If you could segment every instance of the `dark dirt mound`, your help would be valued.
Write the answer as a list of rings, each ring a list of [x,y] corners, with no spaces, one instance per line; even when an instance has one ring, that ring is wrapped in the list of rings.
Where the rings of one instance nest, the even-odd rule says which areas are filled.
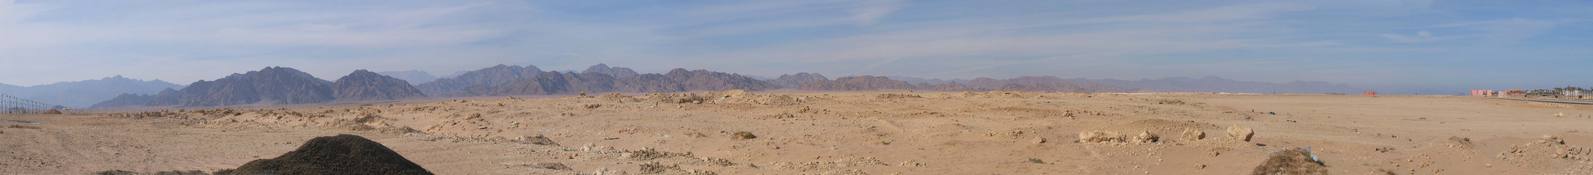
[[[318,137],[310,140],[296,150],[292,151],[273,159],[262,159],[249,162],[236,169],[219,171],[215,174],[280,174],[284,175],[305,174],[344,174],[348,175],[363,174],[384,174],[430,175],[431,173],[386,147],[378,143],[359,136],[343,134],[338,136]]]
[[[1324,164],[1312,158],[1312,153],[1304,149],[1293,149],[1276,152],[1271,154],[1268,159],[1259,166],[1255,168],[1252,174],[1259,175],[1323,175],[1328,174],[1328,170]]]

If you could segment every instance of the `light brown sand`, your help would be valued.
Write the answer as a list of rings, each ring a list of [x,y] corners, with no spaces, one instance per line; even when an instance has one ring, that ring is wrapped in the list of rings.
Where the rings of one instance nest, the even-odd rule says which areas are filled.
[[[170,110],[163,113],[89,113],[62,115],[0,116],[0,174],[80,174],[113,169],[147,172],[171,170],[213,170],[235,167],[253,159],[276,157],[313,137],[350,133],[371,137],[437,174],[637,174],[660,171],[667,174],[1247,174],[1273,151],[1310,146],[1333,174],[1413,173],[1422,174],[1593,174],[1593,117],[1593,106],[1553,104],[1461,97],[1383,96],[1140,94],[990,93],[919,93],[897,92],[840,93],[749,93],[734,91],[703,93],[704,103],[657,95],[578,97],[495,98],[293,107],[285,109]],[[1143,132],[1160,136],[1156,143],[1078,143],[1080,131],[1103,131],[1133,137]],[[1255,131],[1252,141],[1230,138],[1226,130],[1235,125]],[[519,137],[542,134],[559,145],[532,145]],[[531,164],[560,162],[574,170],[537,169]],[[1184,130],[1203,131],[1204,139],[1186,139]],[[751,132],[757,138],[739,140],[732,135],[739,131]],[[1546,134],[1563,140],[1564,144],[1541,142]]]

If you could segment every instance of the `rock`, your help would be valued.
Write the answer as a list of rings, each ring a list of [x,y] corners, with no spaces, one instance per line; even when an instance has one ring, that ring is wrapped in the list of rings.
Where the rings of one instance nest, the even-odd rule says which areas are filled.
[[[1237,125],[1232,125],[1227,130],[1228,136],[1236,140],[1246,141],[1246,142],[1250,141],[1253,136],[1254,132],[1252,129],[1248,128],[1240,127]]]
[[[1202,131],[1198,129],[1194,128],[1186,128],[1182,133],[1180,138],[1186,141],[1195,141],[1200,140],[1205,138],[1205,133]]]
[[[1473,144],[1470,138],[1459,137],[1457,136],[1453,136],[1448,139],[1450,143],[1449,144],[1448,146],[1452,148],[1466,148],[1468,149],[1473,147]]]
[[[758,137],[749,132],[745,131],[740,131],[733,133],[733,139],[744,140],[757,138]]]
[[[1272,153],[1267,160],[1253,170],[1252,174],[1257,175],[1273,175],[1277,174],[1296,175],[1322,175],[1329,174],[1326,166],[1321,162],[1312,159],[1313,153],[1303,149],[1292,149]]]
[[[1041,137],[1032,138],[1030,142],[1036,144],[1042,144],[1047,142],[1047,139]]]
[[[538,145],[544,145],[559,146],[559,144],[546,137],[542,135],[538,135],[530,137],[522,136],[515,139],[514,141],[518,143],[522,143]]]
[[[1148,132],[1142,131],[1140,134],[1130,139],[1134,142],[1137,143],[1154,143],[1158,141],[1159,140],[1159,136]]]
[[[1127,139],[1123,136],[1112,132],[1102,131],[1087,131],[1079,133],[1079,142],[1084,143],[1120,143],[1125,141]]]
[[[561,163],[553,163],[549,162],[551,163],[538,163],[529,165],[530,167],[535,168],[541,169],[558,170],[571,170],[573,169]]]

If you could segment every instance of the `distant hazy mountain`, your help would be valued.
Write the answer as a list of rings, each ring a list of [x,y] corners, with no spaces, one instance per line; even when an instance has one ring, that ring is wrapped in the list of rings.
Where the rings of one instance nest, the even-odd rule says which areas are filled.
[[[804,90],[818,90],[841,91],[855,91],[878,90],[905,90],[916,89],[915,86],[904,81],[896,80],[881,76],[849,76],[847,77],[841,77],[834,80],[818,82],[803,83],[797,88]]]
[[[937,79],[923,78],[903,76],[886,76],[891,79],[904,81],[913,84],[940,84],[949,83],[952,81],[947,80]]]
[[[26,87],[10,85],[0,85],[0,93],[10,94],[15,96],[40,102],[71,107],[88,107],[95,103],[113,98],[123,93],[138,94],[152,94],[164,89],[181,87],[182,86],[159,80],[151,80],[147,81],[127,78],[120,76],[114,76],[101,79],[54,83],[50,84]]]
[[[498,95],[510,95],[519,92],[532,91],[531,86],[527,81],[534,78],[542,73],[540,69],[533,66],[522,67],[518,66],[499,65],[478,70],[466,72],[455,77],[439,79],[431,82],[423,83],[417,86],[423,93],[435,96],[475,96]],[[536,86],[538,90],[541,86]]]
[[[799,89],[802,85],[807,84],[824,83],[830,80],[826,77],[817,73],[808,73],[804,72],[802,73],[790,74],[782,75],[775,79],[769,80],[772,84],[779,86],[783,88],[797,88]]]
[[[581,73],[597,73],[611,76],[615,78],[629,78],[634,77],[640,75],[632,69],[621,67],[610,67],[605,64],[598,64],[589,67]]]
[[[8,84],[0,83],[0,92],[12,92],[22,88],[21,86],[12,85]]]
[[[960,90],[997,90],[1020,91],[1070,92],[1121,92],[1126,90],[1121,87],[1091,82],[1078,79],[1064,79],[1051,76],[1026,76],[1007,79],[979,78],[968,80],[952,80],[948,83],[957,85],[938,88],[941,90],[950,90],[960,88]]]
[[[352,101],[393,100],[411,98],[424,97],[421,91],[414,87],[404,80],[379,74],[361,69],[353,72],[339,79],[332,84],[333,94],[337,100]]]
[[[612,67],[600,64],[591,67],[581,73],[550,71],[544,72],[534,66],[515,66],[501,65],[463,73],[457,77],[440,79],[429,83],[420,84],[419,88],[425,93],[435,96],[490,96],[513,95],[534,95],[615,92],[669,92],[707,90],[724,90],[733,89],[756,90],[771,89],[775,86],[767,82],[736,74],[699,70],[674,69],[664,74],[637,74],[628,68]]]
[[[430,82],[438,79],[438,77],[426,72],[417,70],[411,70],[407,71],[390,71],[378,72],[378,74],[384,75],[396,78],[401,79],[412,84],[412,85]]]
[[[134,94],[121,94],[111,99],[94,104],[90,108],[111,108],[126,107],[147,106],[153,101],[155,101],[156,95]],[[171,92],[160,92],[163,94],[172,93],[176,90],[167,89],[166,91],[173,91]]]
[[[135,103],[141,101],[146,101],[145,106],[218,106],[264,104],[297,104],[326,102],[334,100],[332,89],[332,82],[316,78],[309,74],[295,69],[283,67],[268,67],[258,71],[252,71],[241,74],[233,74],[223,78],[212,81],[201,80],[179,90],[162,92],[153,96],[122,95],[116,98],[94,106],[101,107],[117,107],[119,103]]]

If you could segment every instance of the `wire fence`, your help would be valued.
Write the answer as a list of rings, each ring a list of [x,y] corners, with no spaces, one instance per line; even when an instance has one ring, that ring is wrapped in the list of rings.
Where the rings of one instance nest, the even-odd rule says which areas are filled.
[[[30,100],[5,94],[0,94],[0,114],[21,114],[44,113],[54,109],[62,109],[65,107]]]

